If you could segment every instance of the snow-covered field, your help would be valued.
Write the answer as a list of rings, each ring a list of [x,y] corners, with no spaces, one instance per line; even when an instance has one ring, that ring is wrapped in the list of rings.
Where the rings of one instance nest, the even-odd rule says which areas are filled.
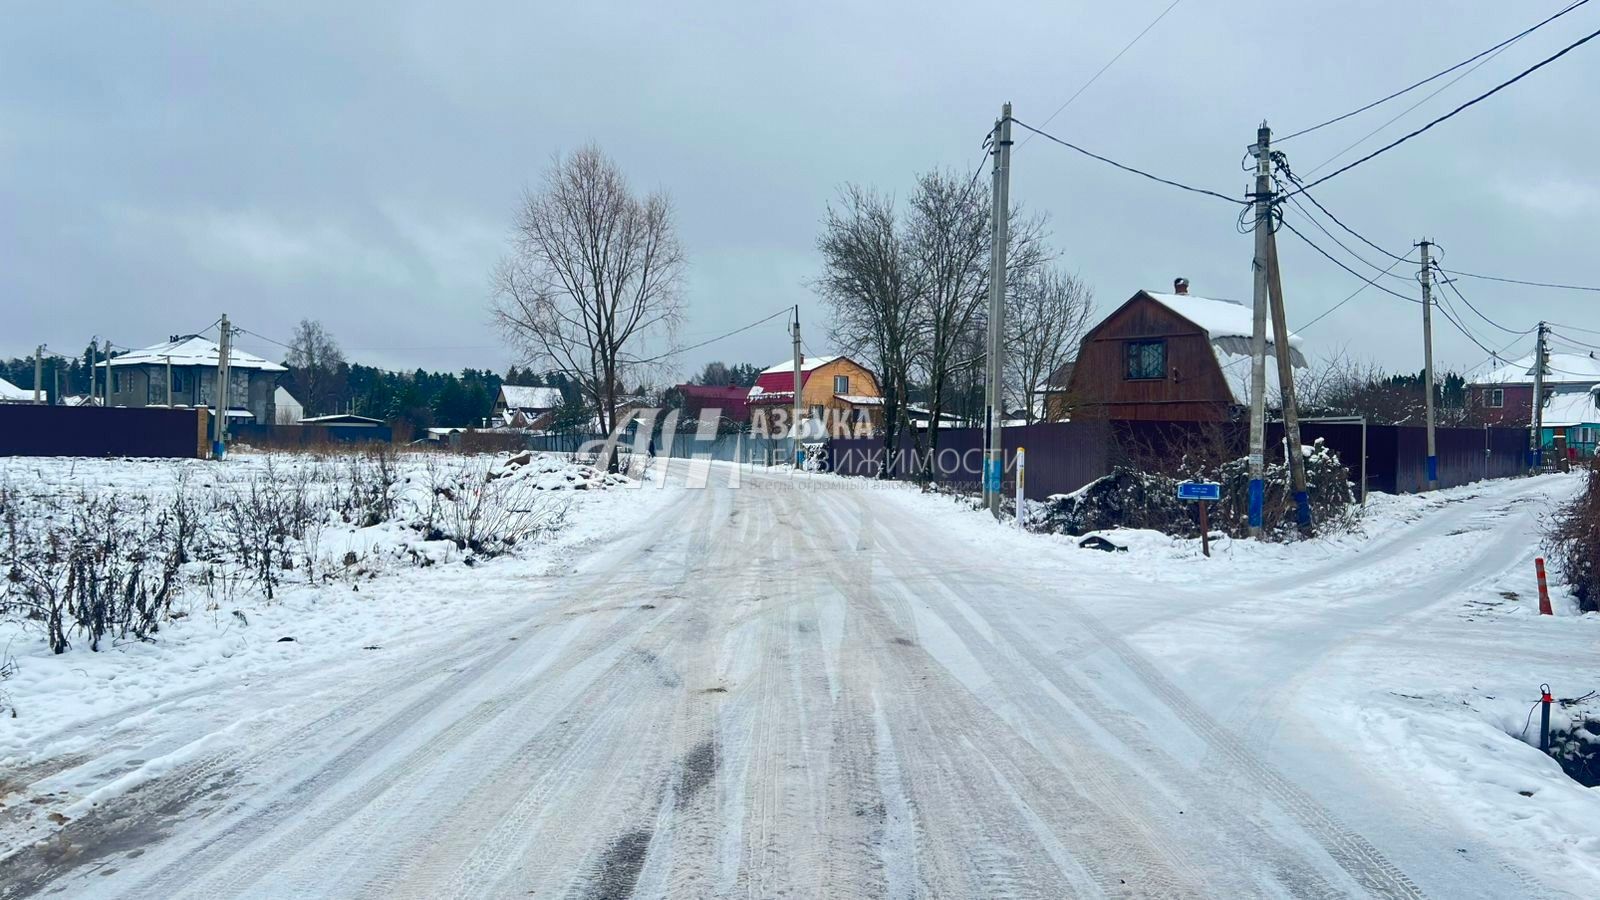
[[[714,465],[703,491],[658,477],[642,488],[556,492],[574,505],[545,537],[467,566],[459,548],[422,567],[409,513],[368,546],[347,523],[327,528],[335,555],[354,545],[384,563],[373,573],[246,598],[189,615],[148,642],[50,656],[33,630],[12,642],[20,671],[7,682],[20,718],[0,721],[0,897],[58,889],[75,896],[1073,896],[1587,896],[1600,879],[1600,791],[1579,787],[1518,733],[1542,682],[1563,698],[1600,688],[1600,616],[1580,616],[1558,590],[1558,616],[1538,617],[1533,572],[1541,515],[1576,491],[1575,475],[1493,482],[1416,497],[1374,497],[1359,531],[1296,544],[1221,543],[1206,560],[1197,544],[1146,533],[1109,533],[1128,553],[1081,550],[1072,539],[1018,532],[948,499],[910,488],[810,474],[780,476]],[[32,483],[165,485],[188,464],[9,461],[0,473]]]

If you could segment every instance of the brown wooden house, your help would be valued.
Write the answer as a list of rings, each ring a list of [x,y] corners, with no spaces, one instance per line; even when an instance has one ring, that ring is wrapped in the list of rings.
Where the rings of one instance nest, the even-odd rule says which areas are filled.
[[[1233,418],[1236,408],[1249,403],[1251,308],[1235,302],[1189,295],[1187,279],[1177,279],[1172,294],[1140,291],[1086,333],[1065,391],[1051,398],[1062,409],[1050,409],[1051,418],[1104,418],[1179,421],[1221,421]],[[1273,403],[1278,391],[1269,328],[1268,403]],[[1298,368],[1306,367],[1297,336],[1290,336],[1291,363]]]

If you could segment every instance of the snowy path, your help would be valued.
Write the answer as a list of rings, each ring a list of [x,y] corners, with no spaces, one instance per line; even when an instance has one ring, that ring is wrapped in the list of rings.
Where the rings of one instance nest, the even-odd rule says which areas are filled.
[[[505,614],[412,650],[144,709],[94,753],[13,777],[68,795],[67,823],[48,846],[24,849],[0,868],[0,896],[261,897],[583,896],[588,897],[1535,896],[1553,891],[1449,815],[1450,799],[1403,790],[1348,732],[1351,699],[1410,673],[1431,671],[1467,655],[1481,668],[1509,651],[1452,599],[1524,562],[1540,502],[1570,487],[1543,478],[1462,492],[1362,546],[1333,545],[1297,579],[1283,564],[1212,560],[1207,570],[1079,551],[1060,542],[1006,532],[937,498],[822,478],[809,489],[746,473],[742,489],[682,490],[668,509],[558,578],[481,586],[486,597],[520,597]],[[1563,648],[1544,640],[1522,649],[1559,658]]]

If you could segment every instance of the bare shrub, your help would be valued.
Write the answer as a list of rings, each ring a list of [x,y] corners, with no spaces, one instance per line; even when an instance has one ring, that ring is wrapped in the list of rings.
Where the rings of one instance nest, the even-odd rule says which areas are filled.
[[[1549,522],[1545,537],[1547,554],[1565,582],[1569,585],[1583,611],[1600,611],[1600,458],[1595,458],[1586,468],[1584,489],[1578,496],[1557,511]]]

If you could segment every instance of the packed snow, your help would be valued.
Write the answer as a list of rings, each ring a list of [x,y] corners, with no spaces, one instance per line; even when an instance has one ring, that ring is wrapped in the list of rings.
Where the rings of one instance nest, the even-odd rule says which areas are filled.
[[[21,711],[0,733],[0,845],[14,848],[0,893],[63,890],[75,896],[772,896],[1586,896],[1600,875],[1600,792],[1572,783],[1521,729],[1542,682],[1567,699],[1600,687],[1591,658],[1600,623],[1557,588],[1557,616],[1539,617],[1532,568],[1542,516],[1577,491],[1579,476],[1553,475],[1372,500],[1351,527],[1301,542],[1218,541],[1207,559],[1196,541],[1131,530],[1100,533],[1123,553],[1080,549],[1076,538],[1023,532],[957,499],[897,484],[713,464],[623,483],[536,458],[494,461],[482,483],[523,482],[529,495],[571,502],[559,530],[491,558],[456,549],[426,567],[402,553],[372,577],[285,588],[275,601],[200,611],[151,640],[51,656],[28,630],[7,688]],[[17,461],[2,471],[40,484],[162,487],[190,463]],[[374,546],[427,539],[402,524]],[[196,481],[228,469],[193,463]]]

